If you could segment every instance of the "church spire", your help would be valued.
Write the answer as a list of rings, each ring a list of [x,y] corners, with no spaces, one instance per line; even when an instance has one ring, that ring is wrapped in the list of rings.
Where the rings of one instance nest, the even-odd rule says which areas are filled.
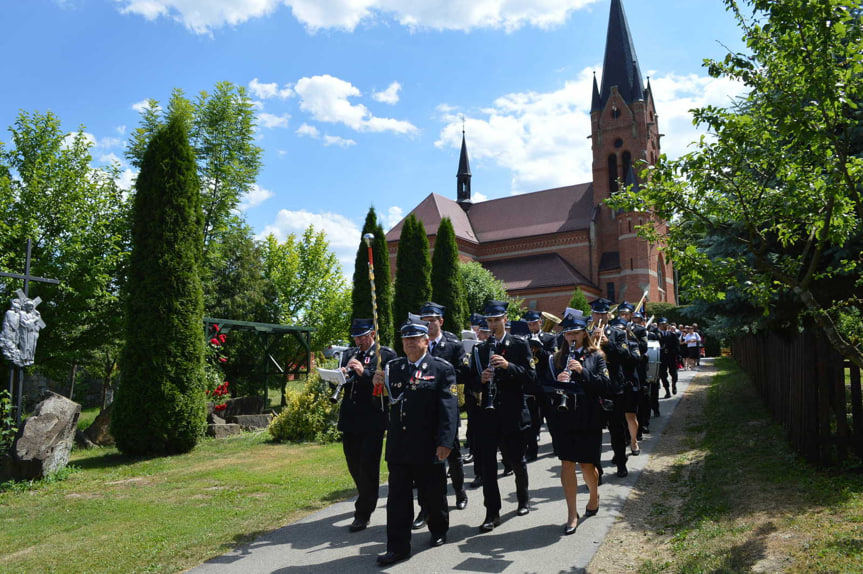
[[[457,177],[457,201],[466,212],[470,209],[471,203],[471,175],[465,137],[464,126],[463,126],[462,135],[463,133]]]
[[[627,104],[644,98],[644,91],[641,74],[627,21],[621,0],[612,0],[608,28],[599,102],[600,109],[605,106],[611,93],[611,88],[615,85]]]

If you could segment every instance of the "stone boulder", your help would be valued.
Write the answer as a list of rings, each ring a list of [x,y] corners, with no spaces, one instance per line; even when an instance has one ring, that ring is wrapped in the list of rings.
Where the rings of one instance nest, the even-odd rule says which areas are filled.
[[[224,438],[235,435],[241,434],[243,432],[239,424],[209,424],[207,428],[207,435],[214,438]]]
[[[226,401],[226,408],[219,413],[219,416],[226,420],[239,415],[257,415],[262,413],[266,405],[266,401],[265,397],[255,396],[248,396],[244,397],[233,398]]]
[[[43,478],[49,474],[66,467],[74,441],[77,423],[81,410],[81,406],[60,395],[49,393],[48,397],[36,406],[32,415],[23,421],[6,460],[6,477],[16,480],[29,480]]]
[[[110,428],[113,405],[112,403],[98,415],[88,428],[84,432],[85,437],[94,444],[100,446],[113,446],[115,442],[113,437],[110,433]]]
[[[245,431],[252,431],[266,429],[272,420],[273,416],[272,414],[261,414],[257,415],[238,415],[231,417],[226,421],[229,423],[237,424]]]

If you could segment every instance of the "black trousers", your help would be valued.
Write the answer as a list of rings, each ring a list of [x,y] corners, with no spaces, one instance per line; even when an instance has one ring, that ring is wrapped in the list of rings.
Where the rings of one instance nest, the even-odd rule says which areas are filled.
[[[649,428],[651,413],[651,395],[650,384],[643,384],[639,392],[639,397],[637,417],[640,428]]]
[[[672,382],[675,386],[678,380],[677,357],[666,357],[661,360],[660,367],[660,377],[663,386],[666,392],[669,392],[669,387],[668,376],[670,372]]]
[[[417,485],[419,502],[428,514],[427,523],[433,537],[443,536],[449,528],[449,517],[446,498],[446,479],[444,465],[432,463],[418,464],[388,463],[389,475],[389,490],[386,508],[387,514],[387,551],[401,554],[410,552],[411,526],[413,519],[413,484]]]
[[[380,464],[384,431],[371,431],[373,432],[355,433],[344,432],[342,436],[343,450],[349,470],[358,492],[358,497],[356,501],[354,518],[361,521],[368,521],[377,504],[379,489]]]
[[[526,458],[530,460],[537,458],[538,454],[538,437],[542,422],[543,414],[540,407],[541,397],[537,397],[532,395],[525,395],[526,403],[530,413],[531,423],[530,427],[526,432]]]
[[[612,462],[618,466],[624,466],[627,460],[626,449],[628,441],[627,437],[628,433],[624,404],[624,398],[622,394],[613,396],[614,408],[611,412],[603,411],[604,423],[608,428],[613,452]]]
[[[447,459],[450,477],[455,494],[464,490],[464,465],[461,456],[460,446],[458,437],[457,436],[453,447]],[[420,499],[419,503],[420,511],[428,518],[428,513],[426,508]]]
[[[658,379],[650,382],[650,403],[654,416],[659,416],[659,406],[660,386],[660,382]]]
[[[477,433],[480,444],[479,454],[475,454],[475,460],[479,458],[479,464],[483,478],[483,490],[484,504],[488,514],[493,515],[499,514],[502,505],[498,481],[498,474],[497,451],[499,447],[503,457],[511,466],[515,476],[517,498],[519,506],[528,505],[528,477],[525,453],[526,447],[524,437],[525,433],[521,430],[505,433],[501,432],[497,421],[496,414],[486,414],[479,419],[480,426]]]

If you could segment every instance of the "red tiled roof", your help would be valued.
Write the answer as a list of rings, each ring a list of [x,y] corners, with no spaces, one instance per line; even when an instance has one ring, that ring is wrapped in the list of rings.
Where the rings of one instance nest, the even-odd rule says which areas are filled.
[[[591,282],[556,253],[543,254],[490,261],[483,261],[482,265],[491,272],[500,280],[504,282],[507,290],[543,289],[553,287],[582,285],[593,286]]]

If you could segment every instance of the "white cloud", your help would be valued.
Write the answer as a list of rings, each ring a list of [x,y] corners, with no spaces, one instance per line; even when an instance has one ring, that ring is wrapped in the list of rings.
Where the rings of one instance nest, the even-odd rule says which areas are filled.
[[[61,145],[62,149],[69,149],[73,146],[79,135],[79,132],[69,132],[64,138]],[[94,147],[97,145],[97,139],[93,134],[86,132],[81,132],[81,137],[83,138],[84,142],[89,144],[89,146]]]
[[[135,103],[130,107],[135,111],[140,114],[141,113],[148,108],[149,104],[149,98]],[[160,109],[158,106],[156,110]]]
[[[387,232],[400,222],[404,216],[404,212],[402,208],[398,206],[391,206],[388,210],[386,216],[383,217],[382,225],[384,228],[385,232]]]
[[[263,83],[259,82],[258,78],[254,78],[249,84],[250,93],[255,96],[263,100],[276,97],[280,99],[286,99],[294,95],[294,92],[290,85],[285,85],[281,89],[277,83]]]
[[[138,171],[127,168],[121,172],[120,177],[116,181],[119,188],[125,190],[131,190],[138,175]]]
[[[125,135],[126,130],[126,126],[124,125],[119,125],[121,126],[117,126],[115,129],[116,132],[121,135]]]
[[[471,194],[471,200],[473,203],[477,203],[481,202],[486,201],[489,199],[487,195],[478,192],[472,191]]]
[[[250,208],[255,207],[261,204],[274,196],[274,192],[261,187],[257,184],[253,184],[251,189],[245,194],[244,194],[238,207],[239,211],[245,211]]]
[[[401,134],[418,134],[418,129],[408,121],[375,117],[363,104],[351,104],[349,98],[362,96],[360,90],[348,82],[328,75],[301,78],[296,84],[295,90],[300,97],[300,109],[309,113],[315,120],[330,123],[341,123],[359,132],[379,132],[390,131]]]
[[[350,147],[357,144],[357,142],[351,139],[341,138],[343,137],[335,136],[325,135],[323,139],[325,146],[331,146],[333,145],[344,148]]]
[[[557,91],[544,93],[528,92],[504,95],[479,112],[465,118],[465,128],[470,159],[478,165],[488,161],[512,171],[510,193],[521,193],[586,182],[592,180],[592,164],[590,110],[593,76],[593,69],[587,68]],[[740,93],[740,87],[727,81],[692,75],[684,77],[669,75],[651,78],[661,133],[668,134],[661,141],[663,153],[676,158],[699,134],[691,125],[689,109],[708,104],[726,105],[730,94]],[[443,104],[437,107],[446,123],[435,146],[458,149],[461,143],[462,120],[453,107]],[[475,192],[472,199],[479,202],[488,198]]]
[[[389,85],[387,89],[381,92],[376,92],[372,94],[372,98],[376,101],[393,105],[399,102],[399,96],[398,92],[401,90],[401,86],[399,82],[394,82]]]
[[[290,117],[288,114],[283,114],[279,116],[264,112],[262,112],[257,115],[259,125],[260,125],[266,128],[275,128],[279,127],[283,128],[287,128]]]
[[[179,22],[195,33],[205,34],[226,25],[236,26],[250,19],[267,16],[282,6],[289,7],[295,18],[311,31],[333,28],[351,31],[362,23],[394,22],[412,29],[425,28],[444,30],[470,30],[476,28],[491,28],[513,31],[528,25],[544,29],[563,24],[572,12],[600,0],[474,0],[467,2],[460,0],[115,0],[120,6],[123,13],[137,14],[149,20],[167,17]]]
[[[257,237],[262,239],[271,234],[282,241],[290,234],[300,235],[312,224],[316,231],[325,231],[330,248],[336,255],[342,266],[342,271],[347,274],[352,274],[355,256],[361,237],[361,228],[353,221],[339,214],[330,212],[314,213],[305,210],[293,211],[283,209],[279,211],[273,223],[266,226]]]
[[[320,131],[315,127],[304,123],[297,129],[295,133],[300,136],[305,136],[317,139],[320,137]]]

